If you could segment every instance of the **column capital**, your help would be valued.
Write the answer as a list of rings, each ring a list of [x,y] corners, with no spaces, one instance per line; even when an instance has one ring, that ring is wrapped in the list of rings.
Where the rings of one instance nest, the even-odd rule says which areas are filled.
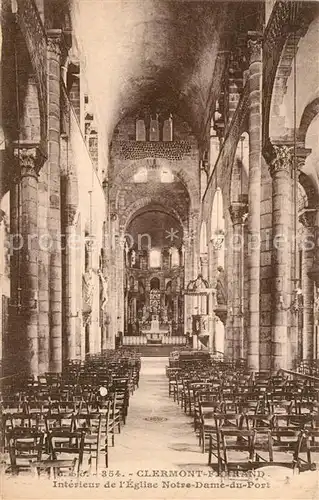
[[[200,257],[200,263],[203,265],[207,265],[208,263],[208,255],[206,254],[201,254]]]
[[[306,208],[300,212],[298,216],[300,223],[305,227],[312,229],[315,227],[316,223],[317,213],[317,209]]]
[[[60,56],[62,52],[64,44],[63,41],[63,34],[61,29],[51,29],[47,31],[47,42],[48,40],[47,47],[49,52],[53,53],[58,56]]]
[[[238,202],[234,202],[230,205],[229,209],[230,215],[233,225],[237,225],[242,224],[244,223],[247,217],[248,213],[248,207],[246,203]]]
[[[296,166],[299,171],[303,168],[304,165],[307,158],[312,151],[312,149],[308,148],[303,148],[299,147],[297,148],[296,149]]]
[[[65,213],[65,217],[67,226],[75,226],[77,223],[79,215],[79,211],[77,205],[68,205],[66,208]]]
[[[285,144],[281,144],[275,145],[276,144],[271,144],[268,149],[267,154],[269,162],[269,169],[271,177],[274,177],[277,173],[282,172],[287,173],[285,174],[291,175],[293,164],[293,146]]]
[[[15,171],[17,178],[28,177],[34,177],[37,179],[40,171],[46,159],[46,157],[38,143],[27,143],[21,140],[18,144],[16,141],[13,145],[13,152],[15,168]]]
[[[255,62],[262,62],[262,35],[260,32],[248,31],[247,37],[248,37],[247,43],[249,58],[249,64],[251,64]]]

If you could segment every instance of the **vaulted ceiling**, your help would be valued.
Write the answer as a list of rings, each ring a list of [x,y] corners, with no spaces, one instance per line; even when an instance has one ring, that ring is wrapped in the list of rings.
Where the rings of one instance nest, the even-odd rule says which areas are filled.
[[[142,106],[159,102],[162,108],[166,106],[189,122],[195,132],[199,130],[209,98],[212,86],[220,85],[221,74],[216,69],[218,54],[224,47],[225,38],[231,33],[236,3],[210,0],[73,0],[73,26],[80,52],[85,58],[84,72],[91,92],[95,99],[96,109],[106,128],[109,139],[117,122],[125,115]]]

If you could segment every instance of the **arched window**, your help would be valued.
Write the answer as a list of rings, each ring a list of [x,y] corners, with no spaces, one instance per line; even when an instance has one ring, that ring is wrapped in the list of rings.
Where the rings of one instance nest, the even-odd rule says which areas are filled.
[[[133,182],[136,183],[146,183],[148,179],[147,167],[141,167],[133,177]]]
[[[150,289],[153,290],[159,290],[160,288],[160,280],[156,277],[155,277],[151,279],[150,284]]]
[[[159,141],[159,124],[157,115],[153,117],[151,117],[150,126],[150,141]]]
[[[171,255],[171,267],[177,267],[180,265],[179,252],[177,248],[176,247],[172,247],[170,251]]]
[[[136,122],[136,141],[146,141],[146,132],[145,123],[143,119],[138,119]]]
[[[160,172],[160,179],[161,183],[170,183],[174,182],[174,176],[171,171],[168,167],[163,167]]]
[[[216,262],[217,265],[224,267],[225,255],[225,241],[224,243],[225,235],[225,221],[223,211],[223,202],[221,189],[217,187],[214,198],[211,216],[211,233],[210,238],[212,246],[216,254],[217,261]]]
[[[164,121],[163,126],[163,141],[173,141],[173,120],[171,115],[167,120]]]
[[[157,268],[161,267],[161,251],[158,249],[151,249],[149,253],[149,264],[151,268]]]
[[[244,132],[241,136],[238,142],[232,171],[231,184],[231,201],[240,202],[246,202],[248,190],[249,161],[249,136],[247,132]]]

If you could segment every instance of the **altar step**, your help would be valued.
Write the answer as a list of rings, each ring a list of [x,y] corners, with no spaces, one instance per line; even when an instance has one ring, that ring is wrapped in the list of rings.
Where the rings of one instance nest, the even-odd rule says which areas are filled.
[[[147,357],[168,357],[172,351],[176,350],[177,346],[171,345],[137,345],[133,346],[125,345],[125,349],[129,349],[136,350],[141,353],[142,356]]]

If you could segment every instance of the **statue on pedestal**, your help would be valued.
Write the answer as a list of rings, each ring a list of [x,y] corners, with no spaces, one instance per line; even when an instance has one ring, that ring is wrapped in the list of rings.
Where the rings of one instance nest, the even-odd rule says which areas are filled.
[[[147,319],[147,309],[145,304],[144,303],[142,310],[142,323],[146,323]]]

